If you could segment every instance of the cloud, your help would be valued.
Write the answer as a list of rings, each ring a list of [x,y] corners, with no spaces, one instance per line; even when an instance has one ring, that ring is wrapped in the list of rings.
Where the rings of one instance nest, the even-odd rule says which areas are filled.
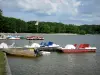
[[[53,21],[60,22],[58,21],[65,23],[69,23],[82,24],[80,23],[85,24],[93,24],[100,23],[100,0],[0,0],[0,8],[4,9],[3,10],[3,12],[5,16],[9,16],[9,15],[13,17],[13,16],[19,18],[26,20],[35,20],[35,19],[47,21]]]
[[[39,1],[35,0],[26,0],[22,1],[24,0],[19,0],[18,3],[18,5],[22,10],[27,11],[32,11],[37,13],[41,13],[50,15],[55,12],[56,12],[57,8],[56,10],[56,3],[55,5],[49,1],[44,0],[46,1],[42,0],[37,0]]]
[[[96,16],[96,15],[100,15],[99,12],[100,14],[100,9],[99,11],[100,7],[100,0],[81,0],[83,4],[80,8],[81,9],[79,9],[81,14],[85,14],[90,15],[90,14]]]
[[[13,8],[14,7],[20,8],[21,11],[28,11],[29,13],[29,11],[34,13],[47,14],[45,15],[59,14],[63,14],[76,15],[78,12],[78,7],[80,4],[80,2],[75,0],[11,0],[7,1],[9,0],[3,0],[5,1],[2,0],[2,6],[7,7]]]

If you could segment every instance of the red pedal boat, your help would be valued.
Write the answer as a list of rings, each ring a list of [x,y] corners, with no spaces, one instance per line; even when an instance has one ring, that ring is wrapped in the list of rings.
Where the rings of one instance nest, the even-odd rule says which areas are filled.
[[[94,47],[90,47],[89,44],[80,44],[78,48],[77,44],[73,45],[66,45],[65,48],[61,48],[62,52],[67,53],[85,53],[92,52],[96,52],[96,49],[98,48]]]
[[[44,40],[44,38],[40,36],[30,36],[25,39],[29,40]]]

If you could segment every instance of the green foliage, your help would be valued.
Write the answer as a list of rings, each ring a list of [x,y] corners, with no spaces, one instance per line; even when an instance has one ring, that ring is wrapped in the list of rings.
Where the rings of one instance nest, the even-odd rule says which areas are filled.
[[[79,34],[83,35],[87,33],[83,30],[80,30],[78,34]]]
[[[45,24],[41,27],[42,34],[43,33],[50,33],[50,29],[49,25]]]
[[[0,32],[2,32],[9,33],[7,32],[12,33],[16,32],[21,33],[68,33],[83,34],[100,34],[100,25],[83,25],[77,26],[73,24],[67,24],[52,22],[39,22],[39,23],[38,27],[36,24],[35,26],[36,21],[30,21],[26,22],[22,20],[10,17],[6,17],[2,16],[2,11],[0,8]]]
[[[0,8],[0,16],[2,16],[2,10]]]
[[[0,51],[0,75],[7,75],[5,73],[6,71],[5,66],[5,62],[4,53]]]
[[[37,28],[35,24],[37,22],[35,21],[31,21],[27,22],[27,28],[28,28],[27,32],[30,33],[36,33],[37,32]]]

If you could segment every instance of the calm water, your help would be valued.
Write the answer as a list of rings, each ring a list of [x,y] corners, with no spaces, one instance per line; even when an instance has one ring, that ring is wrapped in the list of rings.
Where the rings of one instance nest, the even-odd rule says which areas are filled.
[[[14,57],[8,56],[9,66],[10,64],[11,70],[13,75],[100,75],[100,35],[41,35],[46,39],[43,41],[52,41],[64,47],[67,44],[72,44],[79,43],[77,44],[84,43],[88,43],[92,45],[90,46],[96,46],[98,48],[96,52],[97,53],[87,53],[81,54],[83,53],[79,54],[61,54],[54,52],[53,54],[53,52],[49,55],[48,56],[44,56],[37,58],[26,58]],[[29,41],[23,40],[22,40],[15,41],[17,43],[14,45],[19,46],[24,46],[25,44],[29,44]],[[6,42],[10,45],[14,40],[10,41],[4,41]],[[42,41],[33,41],[31,42],[36,42],[40,43]],[[32,35],[30,34],[25,34],[28,35]],[[25,35],[24,33],[23,35]]]

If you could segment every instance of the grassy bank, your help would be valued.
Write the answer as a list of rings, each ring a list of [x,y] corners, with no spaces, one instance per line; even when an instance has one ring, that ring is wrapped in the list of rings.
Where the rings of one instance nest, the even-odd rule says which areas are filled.
[[[0,75],[5,75],[5,62],[4,53],[0,51]]]

